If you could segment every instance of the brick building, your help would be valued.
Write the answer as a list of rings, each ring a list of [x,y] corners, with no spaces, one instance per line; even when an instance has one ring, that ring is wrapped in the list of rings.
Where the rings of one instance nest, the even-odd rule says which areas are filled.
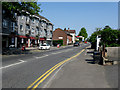
[[[63,45],[73,44],[72,43],[72,35],[70,35],[70,33],[59,28],[58,28],[54,31],[53,32],[53,40],[63,40]]]

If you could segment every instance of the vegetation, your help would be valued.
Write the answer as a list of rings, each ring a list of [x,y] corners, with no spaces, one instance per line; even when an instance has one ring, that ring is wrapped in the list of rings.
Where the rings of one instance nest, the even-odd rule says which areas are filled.
[[[33,2],[2,2],[2,8],[6,10],[7,12],[7,13],[11,15],[11,13],[14,14],[14,13],[21,14],[22,13],[23,14],[27,14],[24,12],[20,12],[23,10],[27,11],[28,12],[33,15],[34,14],[39,14],[37,13],[42,12],[42,11],[40,7],[41,4],[38,4],[37,1],[33,0]]]
[[[89,38],[88,41],[91,42],[92,46],[92,48],[95,48],[96,46],[96,39],[97,35],[101,35],[101,40],[100,44],[103,45],[105,44],[106,47],[111,47],[120,46],[120,31],[118,30],[114,30],[109,27],[110,26],[105,26],[105,28],[104,29],[95,31]]]
[[[88,36],[86,29],[84,27],[82,28],[81,29],[81,30],[78,35],[79,36],[83,36],[85,40]]]
[[[58,45],[56,44],[60,44],[63,45],[63,40],[53,40],[53,45],[56,46]]]

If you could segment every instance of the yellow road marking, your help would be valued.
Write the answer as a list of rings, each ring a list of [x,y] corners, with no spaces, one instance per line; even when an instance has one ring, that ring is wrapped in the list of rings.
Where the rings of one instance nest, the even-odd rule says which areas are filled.
[[[85,49],[83,49],[82,51],[75,55],[65,60],[60,62],[60,63],[57,64],[43,74],[42,76],[40,76],[37,80],[34,81],[29,87],[26,89],[29,90],[29,88],[31,88],[33,85],[35,85],[32,90],[35,90],[35,88],[36,88],[54,71],[59,67],[64,64],[64,63],[78,56],[79,55],[83,52]],[[36,85],[35,85],[36,82]],[[42,79],[41,79],[42,78]],[[41,79],[41,80],[40,79]],[[39,81],[40,80],[40,81]],[[39,81],[39,82],[38,81]],[[38,82],[38,83],[37,83]]]

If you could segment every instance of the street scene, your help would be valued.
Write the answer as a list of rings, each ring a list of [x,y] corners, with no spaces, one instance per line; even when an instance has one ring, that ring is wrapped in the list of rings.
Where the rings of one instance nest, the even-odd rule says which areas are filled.
[[[105,90],[109,89],[112,90],[119,90],[119,75],[120,55],[119,50],[120,52],[120,28],[117,22],[118,13],[118,9],[120,6],[120,2],[80,2],[39,2],[35,1],[31,2],[23,2],[2,2],[1,10],[2,14],[2,24],[0,32],[1,43],[0,58],[2,59],[0,62],[0,88],[3,90],[29,90],[52,89],[90,89],[94,90],[98,89]],[[103,15],[98,13],[106,13]]]

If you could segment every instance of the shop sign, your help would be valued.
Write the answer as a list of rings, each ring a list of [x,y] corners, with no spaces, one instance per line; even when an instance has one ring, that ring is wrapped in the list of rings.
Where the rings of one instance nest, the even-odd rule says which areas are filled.
[[[59,39],[63,39],[63,37],[58,37]]]

